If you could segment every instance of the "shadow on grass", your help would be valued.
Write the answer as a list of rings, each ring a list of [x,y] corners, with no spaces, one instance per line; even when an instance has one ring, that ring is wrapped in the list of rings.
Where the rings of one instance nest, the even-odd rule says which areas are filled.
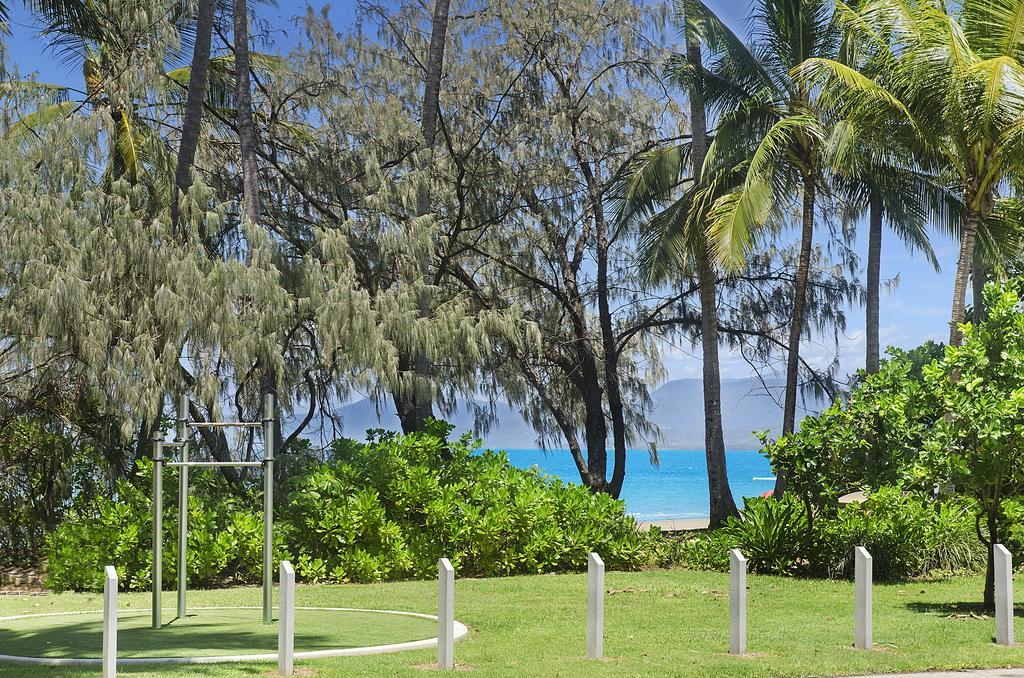
[[[258,620],[252,620],[251,629],[239,628],[226,628],[222,620],[203,621],[199,618],[190,617],[156,631],[150,627],[126,626],[118,630],[118,652],[120,657],[166,657],[223,654],[267,654],[276,652],[277,638],[277,625],[264,625]],[[102,646],[102,619],[73,619],[61,618],[61,624],[46,627],[34,626],[22,629],[16,627],[0,628],[0,652],[17,656],[99,658]],[[301,638],[302,646],[351,648],[355,643],[345,643],[342,638],[303,631]]]
[[[963,602],[937,603],[913,601],[904,603],[904,607],[913,611],[954,618],[972,618],[981,619],[992,618],[993,614],[984,610],[982,603],[978,602]],[[1014,606],[1014,617],[1024,617],[1024,606]]]
[[[231,676],[261,676],[274,675],[275,663],[267,662],[260,664],[240,664],[152,665],[118,666],[117,675],[145,674],[149,675],[214,676],[224,676],[226,667],[230,667]],[[43,675],[59,678],[80,676],[94,678],[98,672],[98,667],[56,667],[20,666],[0,663],[0,673],[6,678],[36,678]]]

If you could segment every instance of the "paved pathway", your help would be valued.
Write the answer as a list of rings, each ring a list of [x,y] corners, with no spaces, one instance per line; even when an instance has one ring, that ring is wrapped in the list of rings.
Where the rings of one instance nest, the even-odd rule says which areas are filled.
[[[890,674],[866,676],[862,676],[857,678],[1024,678],[1024,669],[987,669],[983,670],[958,671],[922,673],[896,674]]]

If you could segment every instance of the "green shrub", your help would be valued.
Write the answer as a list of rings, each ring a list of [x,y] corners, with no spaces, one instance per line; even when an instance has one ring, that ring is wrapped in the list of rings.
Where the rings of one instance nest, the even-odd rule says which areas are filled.
[[[125,588],[145,589],[151,581],[151,550],[142,545],[151,543],[151,505],[143,493],[126,481],[120,481],[117,485],[116,499],[101,497],[94,502],[94,513],[89,515],[79,512],[71,514],[47,538],[48,577],[47,585],[56,590],[101,590],[103,585],[103,567],[115,563]]]
[[[805,507],[791,495],[780,501],[758,499],[749,501],[738,519],[730,519],[724,527],[686,540],[677,549],[678,562],[692,568],[723,571],[728,568],[728,549],[739,548],[747,558],[752,572],[787,575],[797,574],[833,577],[853,577],[853,548],[863,546],[872,554],[875,577],[880,580],[895,580],[925,576],[938,571],[975,571],[984,564],[985,555],[974,532],[973,507],[966,500],[949,498],[941,502],[893,487],[884,487],[871,494],[866,502],[840,507],[831,515],[808,522]]]
[[[845,402],[834,404],[818,416],[804,418],[798,431],[771,443],[765,447],[775,473],[784,474],[788,481],[787,491],[797,495],[816,515],[835,511],[839,496],[855,490],[873,489],[892,484],[907,484],[913,476],[911,471],[920,454],[925,436],[939,415],[934,402],[920,377],[921,362],[941,349],[938,345],[926,345],[909,353],[890,348],[891,359],[886,361],[879,372],[864,379]]]
[[[78,510],[47,536],[46,547],[48,570],[47,586],[55,590],[98,590],[102,588],[102,570],[105,565],[116,565],[124,588],[131,590],[147,589],[151,583],[152,525],[152,505],[150,499],[152,463],[141,463],[135,484],[119,480],[114,496],[95,499],[88,511]],[[257,496],[242,499],[233,495],[216,476],[195,474],[189,500],[189,548],[187,556],[188,576],[192,585],[201,587],[234,583],[255,583],[261,580],[263,527]],[[165,586],[173,586],[176,580],[177,544],[177,471],[168,468],[164,480],[163,582]],[[279,533],[275,538],[275,549],[280,556],[283,552],[283,542]]]
[[[681,564],[692,569],[724,572],[729,569],[729,551],[733,543],[720,529],[714,531],[704,532],[676,541],[679,545],[674,554],[675,559],[664,564],[670,565]]]
[[[853,573],[853,548],[863,546],[872,554],[874,576],[881,581],[923,576],[937,570],[974,570],[984,562],[984,554],[974,533],[973,509],[964,502],[952,499],[941,503],[888,486],[872,493],[864,503],[845,506],[831,519],[822,521],[815,531],[814,562],[826,575],[850,577]]]
[[[759,498],[748,499],[740,517],[728,519],[721,532],[726,541],[731,544],[730,548],[738,548],[748,560],[748,566],[752,572],[781,575],[795,573],[806,552],[806,543],[808,535],[808,523],[806,511],[794,498],[788,496],[779,500]]]
[[[507,575],[578,569],[585,565],[588,552],[598,550],[610,568],[636,568],[650,556],[633,520],[625,515],[623,502],[528,470],[514,468],[503,453],[474,454],[469,437],[447,443],[445,428],[430,435],[401,436],[377,431],[365,446],[342,440],[334,445],[333,461],[292,482],[284,521],[303,527],[290,546],[305,557],[306,576],[337,581],[368,581],[436,575],[437,558],[448,557],[463,576]]]
[[[337,440],[327,463],[298,465],[282,488],[275,518],[275,550],[278,557],[289,557],[304,581],[363,582],[435,577],[438,557],[449,557],[461,576],[493,576],[584,569],[589,551],[599,551],[610,569],[635,569],[653,559],[660,539],[638,533],[622,502],[529,470],[513,468],[503,453],[475,453],[472,439],[447,440],[448,426],[438,422],[430,432],[404,436],[376,431],[367,444]],[[48,536],[49,584],[54,589],[98,589],[102,565],[116,564],[128,589],[146,589],[150,580],[151,507],[146,489],[150,486],[150,467],[144,465],[136,482],[120,484],[115,497],[99,499],[88,513],[80,512]],[[194,587],[260,580],[262,524],[258,486],[234,493],[215,475],[197,474],[189,506],[189,578]],[[177,524],[174,473],[165,477],[165,584],[172,584],[176,557],[174,536]]]

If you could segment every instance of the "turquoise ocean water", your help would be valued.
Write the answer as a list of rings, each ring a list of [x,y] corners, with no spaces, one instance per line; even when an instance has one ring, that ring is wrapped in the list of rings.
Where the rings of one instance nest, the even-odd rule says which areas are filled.
[[[626,474],[621,498],[625,500],[628,511],[640,520],[660,520],[698,518],[708,515],[708,492],[704,450],[659,450],[660,465],[656,467],[651,464],[646,450],[630,450],[627,454]],[[735,450],[727,452],[727,465],[731,488],[738,505],[744,497],[756,496],[774,488],[774,478],[767,458],[759,452]],[[527,468],[535,465],[545,472],[569,482],[579,483],[579,475],[569,453],[563,450],[542,451],[533,449],[507,449],[510,462],[518,467]],[[609,474],[611,466],[611,457],[609,453]]]

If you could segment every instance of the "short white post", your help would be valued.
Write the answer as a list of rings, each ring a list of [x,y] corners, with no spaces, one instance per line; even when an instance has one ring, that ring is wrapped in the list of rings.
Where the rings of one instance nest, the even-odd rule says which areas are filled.
[[[855,552],[855,647],[867,650],[872,649],[872,557],[864,547],[856,547]]]
[[[1012,566],[1012,554],[1001,544],[994,544],[993,549],[993,559],[995,583],[995,591],[996,643],[1003,645],[1013,645],[1014,641],[1013,624],[1014,620]]]
[[[746,655],[746,594],[747,560],[738,549],[730,549],[730,556],[730,654]]]
[[[597,553],[590,553],[588,560],[588,610],[586,643],[588,659],[599,659],[603,658],[604,622],[605,572],[604,562]]]
[[[278,633],[278,674],[285,676],[293,676],[294,654],[295,580],[295,572],[289,561],[280,561],[280,587]]]
[[[439,668],[445,670],[454,670],[454,569],[447,558],[440,558],[439,563],[438,592],[438,641],[437,652]]]
[[[117,626],[118,604],[118,578],[114,566],[106,566],[105,571],[103,607],[102,664],[102,678],[115,678],[117,669]]]

